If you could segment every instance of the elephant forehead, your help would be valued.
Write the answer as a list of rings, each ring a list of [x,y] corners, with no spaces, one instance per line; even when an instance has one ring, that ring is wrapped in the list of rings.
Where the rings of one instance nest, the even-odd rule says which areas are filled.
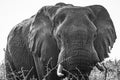
[[[61,30],[63,31],[67,31],[71,29],[71,31],[74,30],[81,29],[85,30],[86,29],[85,25],[83,21],[84,18],[81,17],[81,15],[73,14],[68,15],[70,14],[68,14],[67,18],[61,23],[57,26],[56,31],[57,32]],[[83,29],[83,27],[84,27],[84,28]]]
[[[74,7],[68,8],[69,7],[65,8],[60,11],[59,10],[58,16],[60,16],[60,14],[65,14],[66,15],[64,21],[63,21],[57,25],[55,31],[55,35],[59,34],[62,35],[70,35],[75,33],[76,35],[76,32],[82,32],[83,36],[87,34],[87,35],[92,34],[92,36],[95,32],[96,34],[96,28],[94,24],[88,19],[88,12],[86,11],[89,11],[85,8],[78,7],[72,8]]]
[[[71,16],[65,20],[65,21],[60,24],[58,25],[60,26],[57,26],[55,33],[56,31],[56,35],[57,33],[60,34],[58,33],[62,34],[60,33],[66,34],[64,33],[68,34],[72,34],[78,32],[84,32],[85,34],[88,33],[89,30],[91,35],[93,33],[96,31],[96,28],[94,28],[94,25],[90,23],[89,22],[86,18],[87,17],[83,17],[82,15],[82,17],[78,15],[79,16],[74,15],[72,16]]]
[[[77,13],[82,13],[86,11],[88,11],[88,9],[84,7],[72,6],[65,6],[57,10],[56,14],[63,13],[63,12],[66,13],[76,12]]]

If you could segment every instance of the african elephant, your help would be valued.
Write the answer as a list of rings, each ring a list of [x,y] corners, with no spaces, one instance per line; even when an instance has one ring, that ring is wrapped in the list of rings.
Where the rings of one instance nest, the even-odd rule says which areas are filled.
[[[61,9],[57,12],[55,16],[55,21],[57,22],[54,22],[55,24],[54,34],[57,40],[57,44],[59,44],[60,51],[58,59],[58,67],[57,72],[58,76],[62,76],[64,75],[62,72],[63,68],[78,76],[78,80],[82,80],[80,79],[84,76],[85,80],[88,80],[88,76],[90,73],[93,67],[93,66],[97,65],[98,62],[102,62],[104,59],[108,57],[108,53],[110,52],[110,48],[112,48],[114,43],[116,39],[116,35],[113,23],[108,12],[107,11],[103,6],[99,5],[93,5],[91,6],[83,7],[75,6],[69,7],[65,7]],[[80,75],[81,72],[83,75]]]
[[[29,76],[28,74],[27,79],[28,80],[32,77],[34,77],[40,80],[44,79],[49,80],[58,80],[61,78],[58,76],[65,76],[67,75],[63,73],[65,69],[66,70],[70,72],[80,79],[81,79],[81,75],[78,73],[80,72],[82,73],[86,80],[88,79],[88,76],[94,66],[98,66],[98,68],[101,67],[97,64],[102,61],[109,56],[108,55],[111,46],[112,49],[114,43],[116,39],[116,35],[114,27],[111,19],[107,11],[104,7],[99,5],[95,5],[84,7],[74,6],[70,4],[60,3],[59,3],[54,6],[47,6],[43,7],[34,15],[28,19],[25,20],[20,23],[12,29],[8,36],[7,40],[7,44],[5,58],[6,68],[6,72],[8,75],[11,71],[16,72],[21,71],[21,67],[22,68],[29,71],[23,72],[26,76],[30,70]],[[45,77],[46,73],[47,75],[49,70],[51,73]],[[6,77],[9,78],[9,76]],[[56,69],[57,66],[57,71]]]

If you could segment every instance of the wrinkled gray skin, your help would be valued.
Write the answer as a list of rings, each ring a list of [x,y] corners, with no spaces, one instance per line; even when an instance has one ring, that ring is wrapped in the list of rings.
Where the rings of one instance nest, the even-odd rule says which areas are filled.
[[[75,6],[69,7],[65,7],[59,10],[56,14],[54,20],[55,18],[55,23],[54,36],[56,37],[58,46],[60,50],[58,61],[58,68],[57,72],[58,76],[62,76],[64,75],[62,72],[63,68],[67,70],[75,75],[77,74],[77,76],[79,79],[80,80],[82,76],[79,74],[82,73],[85,79],[88,80],[88,76],[95,65],[98,65],[97,62],[101,62],[102,61],[106,58],[108,57],[108,53],[110,52],[109,46],[110,47],[112,48],[116,38],[116,35],[114,27],[111,19],[106,9],[103,7],[99,5],[92,5],[94,6],[81,7]]]
[[[116,38],[116,35],[114,27],[111,19],[106,9],[100,5],[96,5],[84,7],[74,6],[70,4],[59,3],[54,6],[46,6],[40,9],[37,14],[36,14],[30,18],[23,21],[19,24],[13,28],[8,36],[7,43],[5,58],[6,68],[6,72],[8,75],[10,71],[11,73],[10,66],[8,65],[8,61],[11,66],[11,69],[16,72],[20,71],[23,66],[24,71],[25,70],[29,70],[33,68],[27,79],[28,80],[34,75],[34,77],[40,79],[38,80],[42,80],[47,73],[46,70],[47,72],[46,66],[48,65],[49,68],[53,69],[53,70],[49,75],[44,78],[47,80],[57,80],[61,79],[57,76],[66,76],[63,72],[63,68],[67,70],[75,75],[81,80],[81,76],[79,72],[81,72],[85,78],[87,80],[90,73],[93,67],[97,65],[98,66],[97,62],[101,62],[106,58],[107,58],[110,51],[109,47],[111,47],[112,48]],[[57,64],[58,66],[57,70],[52,68],[56,68]],[[12,76],[7,76],[8,79]],[[25,72],[26,76],[27,72]]]

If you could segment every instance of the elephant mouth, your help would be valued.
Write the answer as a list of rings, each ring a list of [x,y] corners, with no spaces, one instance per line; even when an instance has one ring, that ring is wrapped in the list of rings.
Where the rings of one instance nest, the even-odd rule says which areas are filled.
[[[73,52],[70,53],[75,55],[74,56],[70,56],[68,57],[58,65],[57,74],[59,77],[65,75],[61,72],[64,71],[68,72],[69,75],[69,71],[71,73],[78,78],[79,77],[81,77],[81,75],[85,75],[84,76],[88,75],[93,68],[94,64],[93,65],[92,55],[90,55],[91,53],[89,51],[85,50],[80,50],[76,52],[76,50],[75,53]],[[76,56],[75,54],[76,53]]]
[[[81,51],[73,52],[71,53],[75,55],[71,56],[67,56],[67,58],[65,58],[65,60],[61,62],[61,66],[62,64],[63,66],[66,70],[71,71],[75,70],[77,67],[80,71],[85,72],[90,71],[92,68],[94,64],[92,60],[92,56],[90,52],[86,50],[79,50]],[[81,53],[82,53],[82,54],[81,55]]]

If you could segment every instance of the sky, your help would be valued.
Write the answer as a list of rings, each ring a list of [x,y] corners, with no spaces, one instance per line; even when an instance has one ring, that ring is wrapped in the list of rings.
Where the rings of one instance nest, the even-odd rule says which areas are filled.
[[[63,1],[59,0],[0,0],[0,63],[4,58],[4,50],[2,50],[6,47],[7,41],[7,37],[10,31],[15,25],[19,23],[23,20],[28,18],[37,13],[38,10],[42,7],[48,5],[54,5],[59,2],[64,2],[70,4],[72,4],[78,6],[85,6],[97,4],[102,5],[107,9],[112,19],[116,30],[117,38],[117,39],[110,54],[110,59],[120,59],[120,29],[120,0],[61,0]]]

